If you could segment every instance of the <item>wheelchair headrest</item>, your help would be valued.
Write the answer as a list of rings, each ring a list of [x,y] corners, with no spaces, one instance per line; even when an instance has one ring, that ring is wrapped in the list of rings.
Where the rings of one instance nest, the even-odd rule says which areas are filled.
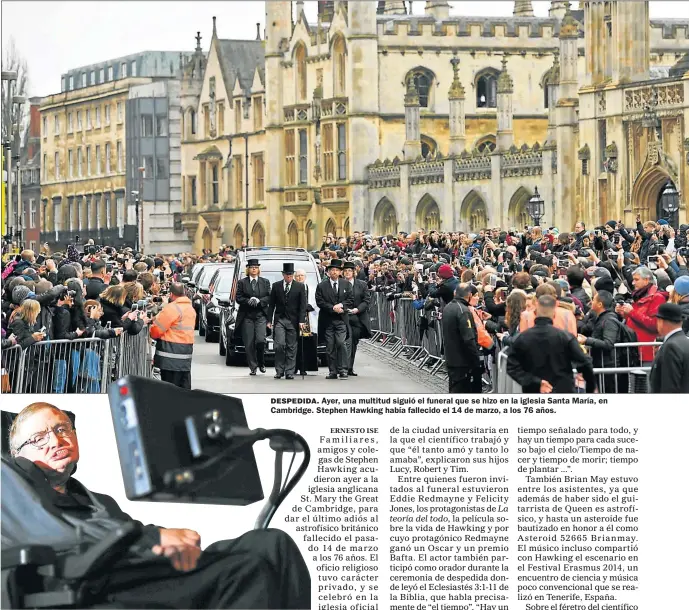
[[[3,456],[1,467],[1,488],[2,500],[1,539],[3,548],[36,544],[51,546],[57,551],[72,548],[79,542],[75,528],[62,519],[56,509],[51,509],[49,504],[41,494],[32,476],[20,468],[11,460]],[[34,466],[41,477],[40,470]],[[45,485],[49,485],[45,479]]]
[[[2,426],[1,445],[1,457],[4,459],[11,459],[9,440],[9,432],[12,424],[18,413],[14,413],[5,411],[0,411],[0,421]],[[75,427],[75,414],[69,411],[64,411],[68,416]]]

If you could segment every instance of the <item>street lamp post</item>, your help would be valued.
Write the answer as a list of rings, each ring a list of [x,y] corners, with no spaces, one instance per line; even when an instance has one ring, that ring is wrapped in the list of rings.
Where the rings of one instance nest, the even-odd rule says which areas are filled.
[[[14,214],[12,196],[12,147],[13,121],[11,120],[12,114],[12,95],[13,83],[18,79],[18,73],[15,71],[3,71],[1,73],[1,80],[8,83],[7,90],[7,98],[4,102],[5,106],[10,109],[10,120],[8,126],[9,135],[2,143],[5,157],[7,181],[6,186],[6,203],[3,212],[5,216],[5,226],[10,243],[14,238],[14,228],[12,218]]]
[[[679,209],[679,194],[674,185],[671,181],[668,181],[661,195],[661,206],[668,216],[668,221],[673,228],[677,229],[676,222],[676,213]]]
[[[533,220],[535,225],[536,226],[540,226],[540,220],[544,215],[544,200],[540,197],[537,186],[534,194],[530,199],[527,204],[527,211]]]

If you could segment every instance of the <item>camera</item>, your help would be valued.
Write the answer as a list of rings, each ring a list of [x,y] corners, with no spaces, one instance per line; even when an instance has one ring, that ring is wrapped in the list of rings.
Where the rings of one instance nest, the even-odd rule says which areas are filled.
[[[686,247],[680,247],[677,251],[677,255],[678,255],[686,259],[687,258],[689,257],[689,247],[684,246]]]
[[[77,293],[75,290],[68,290],[66,294],[66,297],[73,298],[71,299],[75,298],[75,297]]]

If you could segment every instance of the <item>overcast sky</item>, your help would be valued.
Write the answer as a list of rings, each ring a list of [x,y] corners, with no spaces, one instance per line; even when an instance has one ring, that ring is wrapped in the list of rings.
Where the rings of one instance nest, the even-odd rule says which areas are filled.
[[[60,91],[60,75],[71,69],[145,50],[164,51],[194,51],[196,31],[201,31],[203,48],[207,51],[212,29],[212,16],[217,16],[218,35],[222,38],[255,39],[257,22],[261,22],[261,33],[264,27],[265,10],[263,1],[131,1],[124,2],[96,1],[71,2],[56,0],[40,2],[1,1],[2,18],[2,45],[4,50],[11,35],[21,55],[27,58],[30,82],[28,95],[43,96]],[[470,16],[507,16],[512,14],[514,1],[474,1],[460,0],[452,3],[452,13]],[[651,18],[689,17],[689,1],[650,1]],[[536,16],[547,16],[550,1],[533,1]],[[306,1],[305,6],[308,19],[315,21],[316,1]],[[423,13],[425,1],[418,0],[413,3],[414,13]]]

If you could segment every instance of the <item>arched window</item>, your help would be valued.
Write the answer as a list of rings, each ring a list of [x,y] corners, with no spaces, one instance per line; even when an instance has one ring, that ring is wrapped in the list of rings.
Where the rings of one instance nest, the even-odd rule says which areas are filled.
[[[332,48],[333,65],[334,85],[334,96],[342,96],[346,95],[346,49],[344,40],[342,36],[338,35],[335,38]]]
[[[331,218],[326,222],[324,233],[327,236],[331,234],[335,238],[337,238],[335,221]]]
[[[491,153],[495,150],[496,146],[496,138],[492,135],[488,135],[478,140],[475,147],[478,152],[482,153],[486,152]]]
[[[476,104],[478,108],[497,108],[497,81],[499,74],[498,70],[492,68],[488,68],[478,73],[475,81],[476,99]]]
[[[257,221],[253,227],[251,236],[252,240],[251,245],[255,247],[261,247],[265,246],[265,230],[263,226],[260,221]]]
[[[294,63],[296,71],[296,80],[297,100],[302,101],[306,100],[307,94],[306,49],[304,45],[300,43],[296,46],[294,56]]]
[[[439,231],[441,229],[440,212],[438,205],[430,195],[427,194],[422,197],[417,206],[416,216],[417,226],[424,229],[427,233],[433,230]]]
[[[196,113],[194,109],[190,109],[189,114],[189,119],[190,133],[191,135],[195,135],[197,131],[196,126]]]
[[[375,209],[374,216],[374,225],[376,234],[381,235],[396,234],[398,229],[398,224],[394,205],[385,197],[380,200]]]
[[[432,101],[432,88],[435,78],[432,72],[421,66],[410,71],[405,78],[405,86],[408,86],[410,79],[414,79],[414,84],[418,94],[420,107],[425,108],[430,108]]]
[[[421,135],[421,143],[422,149],[421,153],[424,158],[426,158],[430,155],[435,155],[437,150],[437,143],[431,138],[425,135]]]
[[[289,226],[287,231],[288,241],[288,247],[298,247],[298,230],[296,224],[292,221]]]

